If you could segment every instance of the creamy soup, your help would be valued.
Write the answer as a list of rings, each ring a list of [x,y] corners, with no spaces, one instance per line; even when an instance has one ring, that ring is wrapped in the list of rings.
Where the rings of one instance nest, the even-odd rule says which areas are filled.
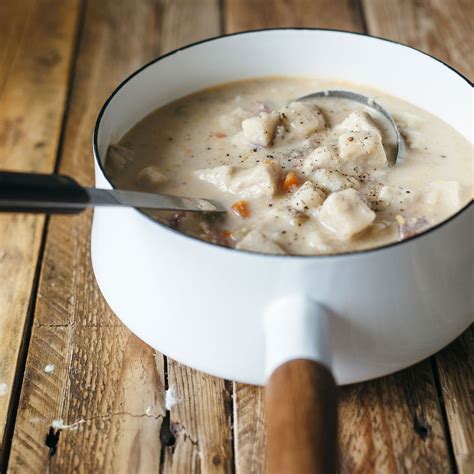
[[[277,254],[330,254],[372,248],[410,237],[447,218],[469,202],[472,195],[472,145],[454,129],[436,117],[404,101],[374,89],[347,82],[295,77],[269,77],[228,83],[201,91],[175,101],[156,110],[131,129],[119,142],[109,147],[105,165],[114,185],[120,188],[220,200],[229,210],[224,214],[203,214],[179,212],[149,212],[161,221],[185,233],[216,244],[245,250]],[[370,108],[353,101],[330,98],[320,98],[308,101],[294,101],[314,91],[342,89],[365,94],[384,106],[394,117],[406,144],[406,153],[393,167],[389,164],[396,142],[385,119]]]

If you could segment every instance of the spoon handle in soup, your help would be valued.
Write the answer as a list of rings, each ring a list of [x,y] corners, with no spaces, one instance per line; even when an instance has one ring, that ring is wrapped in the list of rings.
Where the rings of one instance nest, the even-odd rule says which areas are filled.
[[[336,472],[337,464],[336,440],[337,436],[337,402],[336,385],[330,368],[331,364],[329,329],[329,313],[323,306],[306,296],[297,295],[282,298],[271,304],[265,313],[264,324],[266,348],[265,365],[267,380],[265,391],[267,438],[267,474],[283,474],[302,473],[331,474]]]

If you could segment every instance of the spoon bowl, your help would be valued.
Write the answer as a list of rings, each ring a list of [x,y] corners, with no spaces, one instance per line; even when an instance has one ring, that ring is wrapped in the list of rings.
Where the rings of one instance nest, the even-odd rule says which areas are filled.
[[[335,98],[349,100],[357,102],[383,116],[387,122],[396,140],[396,145],[394,153],[387,154],[387,158],[389,165],[393,166],[405,153],[405,147],[404,142],[396,123],[390,113],[382,106],[371,98],[361,94],[350,91],[342,90],[326,90],[317,92],[302,97],[296,100],[299,101],[304,101],[316,99]]]

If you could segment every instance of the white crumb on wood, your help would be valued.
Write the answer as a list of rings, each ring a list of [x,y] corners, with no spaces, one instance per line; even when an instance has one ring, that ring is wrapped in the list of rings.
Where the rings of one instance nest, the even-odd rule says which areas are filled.
[[[8,390],[8,385],[5,383],[0,383],[0,396],[5,396],[7,394]]]
[[[49,374],[50,373],[54,372],[55,368],[55,365],[53,364],[47,364],[44,368],[44,372]]]
[[[43,417],[34,417],[30,419],[30,423],[34,424],[45,423],[47,420]]]
[[[0,250],[0,261],[3,260],[6,255],[6,252],[4,250]]]
[[[64,424],[64,423],[63,419],[57,419],[53,421],[51,425],[54,429],[67,430],[73,430],[71,431],[77,430],[80,425],[86,422],[86,420],[82,419],[74,423],[70,424]]]
[[[149,417],[156,418],[158,418],[160,415],[159,407],[155,407],[151,405],[147,407],[147,408],[145,411],[145,415]]]
[[[179,400],[177,396],[176,385],[172,385],[166,390],[165,395],[165,410],[169,410],[178,403],[179,403]]]

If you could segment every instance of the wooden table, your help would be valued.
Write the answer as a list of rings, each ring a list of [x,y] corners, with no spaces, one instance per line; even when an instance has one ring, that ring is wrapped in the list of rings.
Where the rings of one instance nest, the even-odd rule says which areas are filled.
[[[2,472],[22,473],[115,472],[223,472],[254,473],[263,472],[265,444],[262,389],[215,378],[178,364],[144,344],[120,323],[100,295],[91,269],[89,240],[91,211],[77,217],[14,215],[0,215],[0,444]],[[91,133],[99,107],[118,83],[140,65],[165,52],[201,38],[247,29],[282,26],[320,27],[362,31],[407,43],[440,57],[472,79],[474,75],[473,2],[469,0],[39,0],[1,0],[0,5],[0,168],[67,173],[86,185],[93,183]],[[472,329],[438,354],[402,372],[367,383],[340,388],[339,437],[341,473],[396,472],[425,473],[474,472],[473,335]],[[180,402],[167,411],[164,398],[166,388],[175,386]],[[62,420],[63,430],[51,425],[53,420]]]

